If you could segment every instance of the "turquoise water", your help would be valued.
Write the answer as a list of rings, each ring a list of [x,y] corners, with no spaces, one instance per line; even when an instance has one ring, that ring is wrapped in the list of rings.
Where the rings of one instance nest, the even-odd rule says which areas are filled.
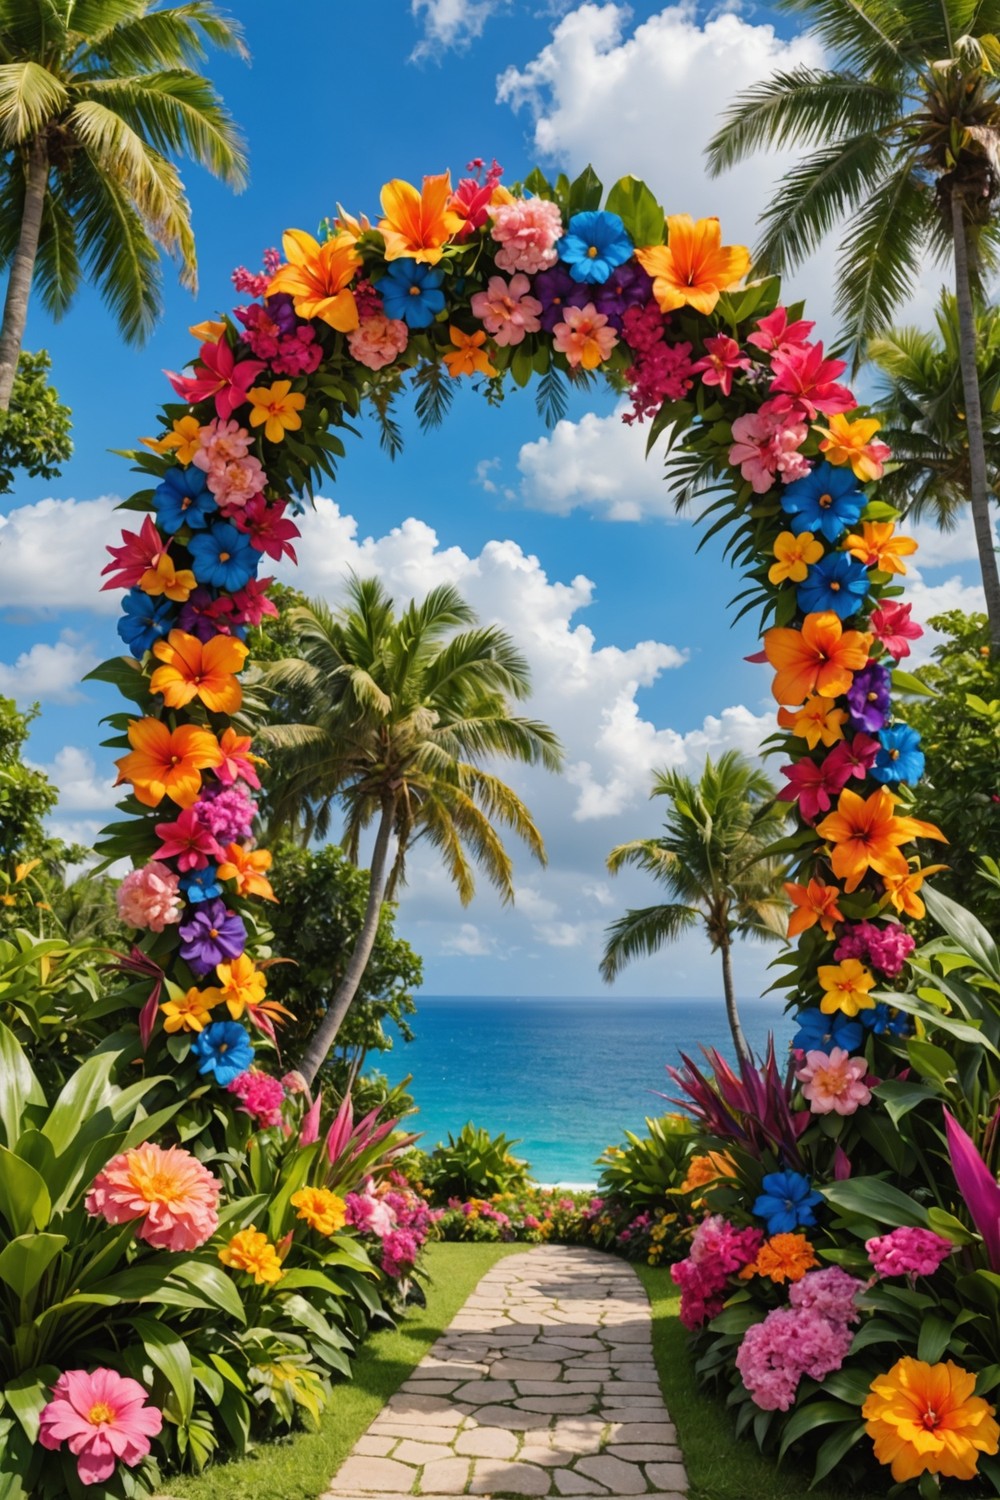
[[[477,1125],[521,1139],[515,1153],[529,1160],[538,1181],[589,1184],[596,1180],[595,1158],[607,1144],[619,1142],[625,1129],[641,1130],[644,1118],[671,1108],[655,1091],[672,1092],[664,1067],[683,1051],[697,1058],[699,1044],[714,1047],[732,1060],[732,1048],[721,1000],[419,996],[413,1044],[397,1044],[381,1063],[393,1082],[413,1074],[411,1089],[420,1110],[411,1127],[422,1132],[426,1150],[471,1119]],[[740,1002],[741,1017],[752,1049],[761,1052],[772,1029],[780,1048],[786,1047],[792,1032],[778,1002],[757,1000]]]

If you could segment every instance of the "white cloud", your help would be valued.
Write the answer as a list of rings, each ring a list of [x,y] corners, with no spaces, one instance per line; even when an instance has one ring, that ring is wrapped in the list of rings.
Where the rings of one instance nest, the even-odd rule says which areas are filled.
[[[444,939],[441,946],[443,953],[469,957],[490,955],[496,943],[493,937],[482,932],[477,925],[469,922],[463,922],[457,929]]]
[[[592,930],[592,925],[585,922],[574,923],[563,921],[536,924],[535,931],[540,940],[552,948],[575,948],[582,945]]]
[[[86,748],[68,745],[58,751],[53,761],[42,768],[59,791],[58,813],[98,810],[111,810],[121,792],[114,789],[114,777],[99,775],[92,755]]]
[[[6,516],[0,516],[0,603],[5,608],[18,607],[34,611],[77,608],[114,615],[120,607],[120,594],[114,591],[100,592],[100,571],[108,560],[105,547],[117,539],[122,525],[115,515],[116,497],[106,496],[88,501],[50,499],[12,509]]]
[[[423,37],[411,55],[411,60],[418,61],[448,49],[463,49],[480,36],[488,20],[503,4],[505,0],[411,0],[411,12],[423,27]]]
[[[99,661],[90,643],[71,631],[64,630],[56,644],[38,642],[19,655],[13,663],[0,662],[0,693],[15,698],[20,705],[38,700],[63,703],[77,702],[84,696],[80,689],[81,678]]]
[[[516,892],[516,903],[519,910],[528,917],[536,921],[545,921],[554,918],[557,914],[559,909],[557,903],[541,895],[536,888],[529,886],[520,886]]]
[[[520,496],[531,507],[565,516],[578,507],[589,509],[608,521],[637,521],[651,515],[666,520],[674,517],[673,499],[663,476],[662,462],[654,454],[648,462],[644,453],[649,428],[623,423],[620,406],[613,414],[601,416],[589,412],[576,422],[564,418],[549,435],[521,445],[517,464],[522,477]]]

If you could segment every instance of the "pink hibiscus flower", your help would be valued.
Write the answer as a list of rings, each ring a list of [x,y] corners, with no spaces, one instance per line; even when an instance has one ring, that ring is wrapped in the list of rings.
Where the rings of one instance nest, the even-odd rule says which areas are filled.
[[[48,1450],[57,1451],[65,1442],[77,1460],[78,1475],[83,1486],[105,1483],[111,1477],[118,1462],[134,1468],[150,1453],[150,1439],[162,1430],[162,1415],[159,1409],[146,1403],[149,1395],[139,1383],[106,1367],[92,1371],[66,1370],[52,1388],[52,1398],[40,1412],[38,1442]]]

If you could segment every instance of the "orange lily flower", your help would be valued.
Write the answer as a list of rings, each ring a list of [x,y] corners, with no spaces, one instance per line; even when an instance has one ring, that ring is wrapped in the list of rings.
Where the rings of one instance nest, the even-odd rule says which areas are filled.
[[[128,723],[128,738],[133,750],[115,762],[120,771],[115,785],[131,781],[135,796],[145,806],[157,808],[165,796],[183,808],[191,806],[197,799],[201,784],[201,771],[219,765],[223,759],[215,735],[210,731],[192,724],[184,724],[172,730],[158,719],[148,717]]]
[[[321,244],[312,236],[302,230],[288,230],[282,238],[287,264],[278,269],[268,286],[268,295],[284,291],[292,296],[296,312],[304,319],[318,318],[339,332],[350,332],[358,327],[359,319],[354,295],[347,286],[361,266],[361,258],[349,236],[336,235]]]
[[[305,405],[306,399],[304,393],[292,391],[290,380],[278,380],[269,387],[254,387],[247,392],[251,406],[250,423],[252,427],[264,426],[266,439],[275,444],[284,440],[285,432],[301,429],[302,420],[299,414]]]
[[[198,339],[199,343],[217,343],[227,331],[227,327],[224,321],[220,320],[207,319],[189,327],[189,332]]]
[[[907,876],[908,864],[899,847],[921,836],[947,842],[943,834],[932,824],[907,816],[896,817],[894,810],[899,800],[883,786],[866,798],[848,789],[840,792],[837,811],[829,814],[817,826],[818,834],[833,845],[831,864],[836,877],[845,881],[845,891],[853,892],[870,869],[884,877]]]
[[[139,587],[150,596],[164,596],[176,602],[185,602],[197,586],[194,573],[188,569],[177,569],[168,552],[164,551],[158,555],[153,566],[145,570],[139,581]]]
[[[378,226],[385,239],[385,257],[387,261],[407,257],[431,265],[437,264],[442,257],[444,245],[464,227],[464,219],[448,206],[451,193],[450,172],[424,177],[421,192],[408,182],[398,179],[391,180],[382,188],[381,203],[384,215]]]
[[[818,979],[825,992],[820,1004],[821,1011],[825,1014],[832,1014],[841,1011],[849,1017],[856,1016],[860,1010],[874,1007],[875,1002],[868,992],[876,985],[875,976],[857,959],[849,958],[836,965],[820,965],[817,970]]]
[[[484,329],[468,335],[452,325],[449,330],[453,348],[445,353],[443,357],[451,376],[473,375],[477,373],[493,377],[497,372],[483,346],[487,337]]]
[[[807,530],[797,536],[790,531],[782,531],[775,540],[773,552],[777,561],[769,568],[768,578],[773,585],[788,581],[799,583],[806,580],[809,565],[816,563],[824,554],[823,545]]]
[[[201,427],[197,419],[191,415],[187,415],[173,421],[171,431],[159,439],[141,438],[141,443],[159,454],[174,451],[179,464],[186,467],[191,461],[200,446],[199,440]]]
[[[218,867],[218,878],[223,881],[235,880],[237,893],[242,896],[260,896],[266,900],[276,901],[272,886],[264,873],[272,867],[272,856],[269,850],[252,850],[236,843],[230,843],[226,848],[224,861]]]
[[[861,534],[848,535],[844,543],[845,550],[868,567],[895,574],[905,574],[907,570],[902,558],[916,553],[919,544],[913,538],[895,535],[895,527],[892,521],[882,522],[863,522]]]
[[[856,477],[864,483],[881,479],[885,462],[892,454],[887,444],[873,441],[874,435],[882,425],[877,419],[857,418],[851,422],[844,413],[830,415],[828,427],[817,426],[816,430],[825,435],[818,446],[829,462],[837,466],[849,464]]]
[[[841,894],[839,887],[827,885],[816,879],[810,879],[807,886],[786,882],[784,888],[795,909],[790,916],[787,936],[791,938],[799,935],[819,922],[823,931],[828,937],[832,936],[835,923],[845,919],[837,904]]]
[[[661,311],[669,312],[687,305],[706,315],[713,311],[723,291],[735,285],[751,268],[750,250],[742,246],[722,246],[720,222],[715,216],[694,221],[689,214],[667,216],[668,244],[636,249],[636,258],[654,281],[653,292]]]
[[[173,709],[184,707],[197,696],[210,712],[232,714],[238,710],[242,701],[242,689],[233,674],[242,670],[249,648],[235,637],[218,635],[203,644],[199,638],[175,628],[167,637],[154,643],[153,654],[164,664],[153,672],[149,688],[153,694],[162,694],[166,707]]]
[[[918,894],[925,879],[932,875],[948,868],[945,864],[936,864],[926,867],[918,867],[903,874],[884,876],[886,896],[881,904],[891,903],[898,913],[920,920],[926,915],[925,903]]]
[[[834,707],[830,699],[816,695],[808,697],[800,709],[779,708],[777,719],[779,726],[790,730],[798,737],[805,739],[809,749],[814,750],[820,743],[829,748],[844,738],[843,727],[849,717],[846,710]]]
[[[212,1005],[224,1000],[233,1020],[239,1020],[247,1008],[254,1008],[263,1001],[267,986],[266,976],[257,969],[252,959],[245,953],[226,963],[219,963],[215,970],[221,984],[206,991],[206,998],[210,996]]]
[[[370,231],[372,227],[367,215],[361,214],[354,216],[348,213],[338,201],[336,207],[337,211],[334,220],[334,225],[338,232],[338,238],[348,239],[354,245],[360,239],[362,235]]]
[[[807,614],[800,630],[774,626],[763,633],[766,659],[777,669],[772,691],[779,704],[802,704],[809,694],[815,692],[826,699],[843,695],[852,684],[854,673],[865,666],[873,637],[854,630],[844,630],[841,621],[833,611]]]

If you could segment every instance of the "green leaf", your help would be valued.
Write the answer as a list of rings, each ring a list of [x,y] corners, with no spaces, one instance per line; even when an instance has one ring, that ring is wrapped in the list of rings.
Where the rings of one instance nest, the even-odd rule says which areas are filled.
[[[783,1427],[779,1453],[779,1458],[783,1457],[792,1443],[815,1428],[833,1422],[856,1421],[856,1408],[837,1400],[805,1401],[793,1412]]]
[[[917,1347],[917,1358],[931,1364],[937,1363],[948,1348],[955,1329],[953,1323],[937,1314],[928,1313],[921,1321]]]
[[[858,1177],[830,1184],[820,1190],[825,1198],[836,1208],[848,1215],[855,1214],[863,1218],[894,1227],[912,1226],[927,1227],[927,1211],[912,1198],[881,1178],[875,1177]]]
[[[0,1118],[8,1144],[14,1147],[23,1128],[23,1113],[25,1105],[45,1105],[45,1096],[26,1056],[13,1032],[0,1022]]]
[[[161,1372],[173,1391],[181,1424],[190,1422],[194,1407],[195,1393],[191,1356],[186,1344],[179,1334],[152,1320],[141,1316],[131,1319],[131,1327],[142,1343],[150,1360]]]
[[[22,1373],[7,1383],[3,1389],[4,1399],[16,1416],[29,1439],[33,1443],[37,1442],[40,1413],[49,1400],[50,1389],[57,1381],[61,1372],[54,1366],[46,1364]]]
[[[604,187],[592,168],[589,164],[570,186],[568,207],[570,216],[581,212],[597,210],[600,206]]]
[[[616,213],[622,220],[635,245],[641,247],[657,245],[663,243],[665,232],[665,211],[646,184],[636,177],[630,175],[622,178],[611,188],[605,206],[608,211]]]
[[[928,1100],[939,1100],[941,1096],[940,1091],[927,1085],[907,1080],[886,1080],[875,1087],[873,1091],[884,1103],[888,1114],[894,1126],[898,1127],[900,1121],[914,1108]]]
[[[935,922],[953,939],[957,946],[972,958],[982,971],[996,982],[1000,984],[1000,947],[987,930],[971,912],[940,892],[930,887],[924,893],[928,909]]]
[[[44,1180],[36,1170],[5,1147],[0,1146],[0,1213],[5,1217],[15,1236],[26,1234],[31,1228],[44,1229],[47,1224],[51,1210],[50,1196]]]
[[[854,1446],[866,1435],[865,1423],[856,1423],[851,1426],[833,1434],[824,1442],[818,1452],[813,1477],[810,1488],[814,1487],[834,1469]]]
[[[893,690],[898,693],[903,694],[934,697],[939,695],[934,690],[930,688],[912,673],[896,668],[891,673]]]
[[[19,1298],[25,1299],[33,1290],[50,1264],[68,1243],[67,1236],[47,1233],[21,1235],[9,1241],[0,1253],[0,1279],[10,1286]]]

